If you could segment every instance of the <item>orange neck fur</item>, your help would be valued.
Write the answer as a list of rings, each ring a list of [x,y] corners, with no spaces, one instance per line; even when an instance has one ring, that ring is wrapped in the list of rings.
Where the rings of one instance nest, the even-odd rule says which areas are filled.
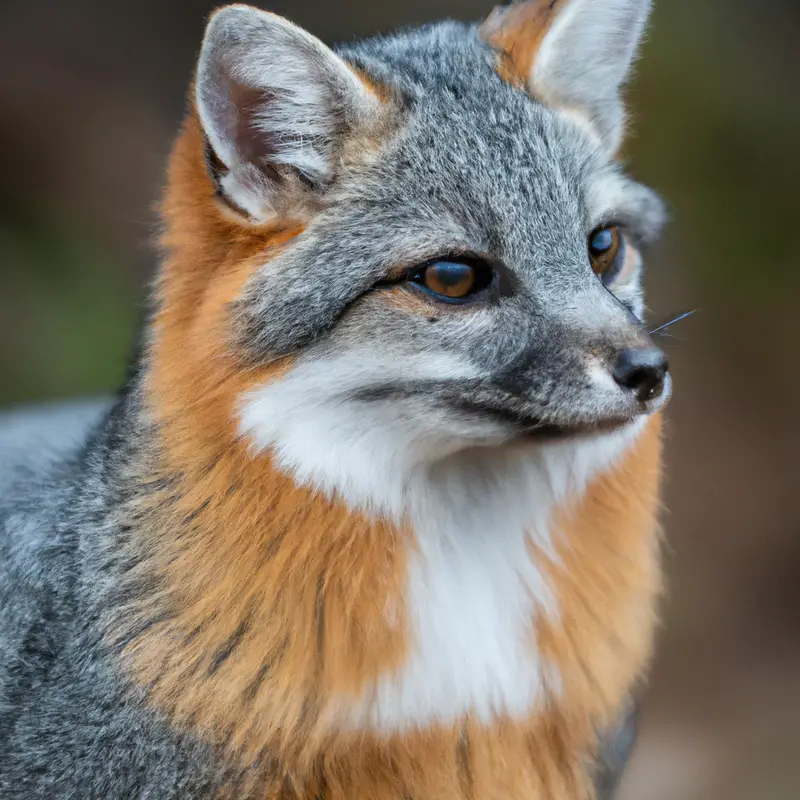
[[[156,490],[136,513],[146,520],[150,557],[141,569],[158,572],[162,587],[129,620],[156,619],[124,652],[130,671],[174,724],[223,745],[245,764],[263,764],[253,775],[262,797],[364,800],[414,798],[569,800],[590,796],[586,767],[595,747],[596,732],[612,722],[649,659],[658,578],[656,532],[660,462],[660,421],[652,420],[633,449],[613,471],[597,479],[582,498],[559,512],[555,524],[557,559],[534,552],[553,586],[561,617],[534,623],[542,659],[557,670],[562,686],[539,712],[524,720],[500,719],[491,726],[468,720],[404,735],[348,734],[337,727],[338,702],[403,663],[411,644],[403,612],[403,587],[413,534],[380,520],[369,519],[292,482],[264,457],[255,457],[237,434],[235,401],[245,391],[277,375],[287,363],[248,370],[230,351],[227,308],[270,247],[278,247],[300,229],[247,230],[224,218],[216,207],[202,162],[199,129],[190,120],[173,156],[165,213],[169,258],[162,276],[145,389],[148,412],[157,424],[160,472],[170,488]]]

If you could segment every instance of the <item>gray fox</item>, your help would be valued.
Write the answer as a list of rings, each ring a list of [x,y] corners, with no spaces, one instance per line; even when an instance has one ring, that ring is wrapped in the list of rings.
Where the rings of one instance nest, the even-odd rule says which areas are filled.
[[[650,659],[660,583],[658,520],[662,410],[672,390],[667,360],[643,329],[642,252],[663,224],[659,197],[626,175],[618,158],[625,125],[621,93],[649,15],[649,0],[529,0],[498,8],[480,25],[445,22],[333,49],[281,17],[242,5],[223,7],[208,22],[184,125],[172,154],[163,204],[162,262],[142,343],[123,391],[109,403],[9,412],[0,419],[0,790],[1,798],[249,798],[287,800],[580,800],[610,793],[631,746],[629,711]]]

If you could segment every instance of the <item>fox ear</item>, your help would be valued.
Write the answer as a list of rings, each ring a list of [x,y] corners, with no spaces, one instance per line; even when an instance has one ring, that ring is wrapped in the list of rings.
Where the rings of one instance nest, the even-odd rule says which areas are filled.
[[[321,190],[333,177],[339,151],[349,133],[380,103],[352,69],[317,38],[280,17],[243,5],[232,5],[219,10],[209,21],[198,64],[195,94],[197,111],[210,148],[209,164],[216,177],[219,191],[235,206],[259,222],[280,213],[312,192]]]
[[[481,36],[504,54],[513,73],[525,82],[530,92],[547,104],[583,114],[593,125],[609,152],[616,152],[622,137],[624,114],[619,92],[627,77],[642,37],[651,6],[651,0],[518,0],[507,6],[497,8],[481,26]]]

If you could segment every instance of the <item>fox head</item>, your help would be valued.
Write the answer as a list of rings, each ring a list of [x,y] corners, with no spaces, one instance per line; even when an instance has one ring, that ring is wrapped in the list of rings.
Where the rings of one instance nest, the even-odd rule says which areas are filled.
[[[206,309],[209,291],[232,270],[246,277],[220,301],[218,335],[243,372],[276,363],[282,367],[237,397],[233,412],[240,433],[306,482],[362,501],[374,499],[375,486],[464,453],[515,447],[545,447],[553,438],[582,440],[629,425],[661,408],[670,393],[666,357],[650,341],[642,325],[641,247],[656,235],[662,220],[661,203],[651,191],[627,177],[616,157],[624,130],[621,93],[648,16],[650,0],[529,0],[496,9],[480,26],[447,22],[335,50],[279,16],[242,5],[226,6],[209,20],[193,89],[197,133],[182,145],[203,173],[171,189],[167,224],[201,240],[206,270],[191,305]],[[176,284],[189,280],[179,271],[201,269],[185,260],[172,268]]]

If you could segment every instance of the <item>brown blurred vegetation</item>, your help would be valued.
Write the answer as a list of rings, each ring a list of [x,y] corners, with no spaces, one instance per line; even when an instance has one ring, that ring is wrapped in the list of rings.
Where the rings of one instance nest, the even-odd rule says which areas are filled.
[[[649,279],[653,320],[692,306],[702,310],[667,339],[677,381],[669,434],[666,503],[668,595],[664,608],[664,628],[647,702],[643,737],[623,793],[625,800],[789,800],[800,796],[800,531],[798,331],[794,316],[800,299],[800,95],[799,4],[792,0],[660,0],[631,97],[636,117],[628,152],[634,174],[661,190],[672,208],[673,224],[650,258]],[[121,378],[155,256],[152,239],[165,158],[180,118],[205,16],[214,5],[204,0],[2,0],[0,18],[0,404],[109,390]],[[335,0],[284,0],[269,5],[331,42],[443,16],[479,19],[490,5],[472,0]]]

